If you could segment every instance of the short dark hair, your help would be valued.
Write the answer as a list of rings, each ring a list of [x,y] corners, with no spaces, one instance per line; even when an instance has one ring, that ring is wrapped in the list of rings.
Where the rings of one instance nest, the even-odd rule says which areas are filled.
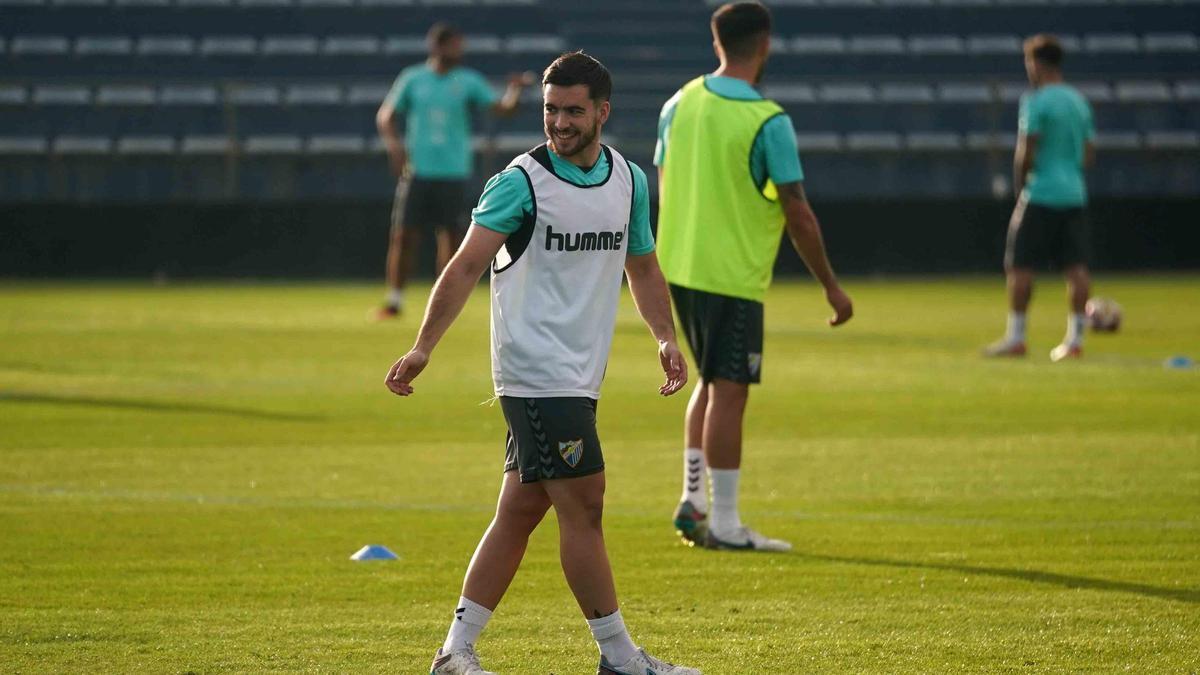
[[[596,101],[605,101],[610,100],[612,89],[611,75],[606,67],[596,59],[582,51],[563,53],[545,69],[542,80],[543,85],[551,84],[561,86],[587,85],[590,99]]]
[[[752,56],[757,45],[758,40],[764,33],[769,35],[771,28],[771,15],[769,10],[759,2],[738,2],[721,5],[712,15],[711,26],[713,33],[725,54],[734,58],[744,58]]]
[[[461,31],[451,24],[443,22],[437,22],[431,26],[427,34],[427,40],[431,45],[440,47],[454,39],[462,37]]]
[[[1043,64],[1060,68],[1064,57],[1064,51],[1059,40],[1055,36],[1047,34],[1037,34],[1024,41],[1023,50],[1026,55]]]

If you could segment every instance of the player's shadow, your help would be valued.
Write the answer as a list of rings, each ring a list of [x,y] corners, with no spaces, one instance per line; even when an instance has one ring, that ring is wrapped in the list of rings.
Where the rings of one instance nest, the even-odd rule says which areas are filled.
[[[996,567],[986,567],[947,563],[910,561],[844,556],[836,556],[801,552],[801,557],[828,562],[887,567],[941,570],[966,574],[998,577],[1059,586],[1070,589],[1096,590],[1127,593],[1178,601],[1200,605],[1200,590],[1184,588],[1175,589],[1135,583],[1060,574],[1042,571]]]
[[[321,416],[266,411],[254,409],[196,403],[168,402],[132,399],[66,396],[34,393],[0,392],[0,404],[11,403],[41,404],[95,408],[106,408],[147,412],[201,414],[231,416],[267,420],[298,422],[312,422],[322,420]]]

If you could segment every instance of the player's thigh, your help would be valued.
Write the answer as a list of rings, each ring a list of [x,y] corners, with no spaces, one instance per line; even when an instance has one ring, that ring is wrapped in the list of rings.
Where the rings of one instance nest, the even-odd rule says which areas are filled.
[[[539,523],[551,506],[551,501],[546,491],[540,483],[521,483],[517,471],[504,472],[501,491],[497,506],[497,517],[526,523],[532,527]]]
[[[719,296],[719,311],[712,313],[708,342],[710,346],[707,372],[703,373],[705,381],[725,380],[744,385],[760,383],[763,358],[764,311],[761,303],[741,298]]]
[[[560,519],[583,521],[598,525],[602,517],[606,481],[605,472],[601,472],[579,477],[544,480],[542,483]]]
[[[433,228],[437,217],[437,204],[438,192],[437,181],[420,178],[415,178],[411,180],[404,206],[401,227],[407,232],[419,231]]]
[[[466,185],[465,181],[455,180],[440,180],[433,184],[431,190],[431,202],[428,207],[428,214],[431,226],[439,230],[445,229],[453,234],[458,233],[461,240],[461,233],[465,228],[465,203]]]
[[[1055,240],[1051,235],[1053,226],[1051,210],[1040,205],[1027,203],[1023,198],[1015,208],[1009,225],[1005,257],[1005,268],[1011,270],[1017,268],[1033,269],[1047,266],[1056,251]]]
[[[1061,235],[1062,262],[1064,269],[1081,266],[1085,268],[1091,264],[1092,249],[1091,242],[1091,229],[1085,208],[1065,210],[1062,215]]]
[[[499,398],[509,431],[506,453],[505,470],[517,472],[521,482],[527,483],[562,478],[576,478],[602,472],[604,468],[603,453],[596,429],[596,400],[584,397],[526,398],[503,396]]]

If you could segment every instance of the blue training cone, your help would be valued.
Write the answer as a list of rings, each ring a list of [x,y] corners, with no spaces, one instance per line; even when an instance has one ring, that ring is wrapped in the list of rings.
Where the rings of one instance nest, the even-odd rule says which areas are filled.
[[[1176,355],[1167,359],[1163,364],[1166,369],[1189,369],[1194,366],[1194,362],[1190,357],[1183,355]]]
[[[386,547],[381,545],[365,545],[349,558],[354,561],[391,560],[399,559],[397,555]]]

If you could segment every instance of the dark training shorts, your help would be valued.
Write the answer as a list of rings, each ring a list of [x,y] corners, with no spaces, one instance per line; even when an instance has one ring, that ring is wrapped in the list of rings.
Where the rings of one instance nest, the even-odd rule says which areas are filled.
[[[708,383],[717,378],[747,384],[760,382],[763,345],[763,305],[755,301],[690,289],[672,284],[670,290],[681,325],[703,381]]]
[[[1028,203],[1022,200],[1017,205],[1010,220],[1005,257],[1005,268],[1061,269],[1075,265],[1088,265],[1090,257],[1090,229],[1084,208],[1056,208]]]
[[[416,227],[428,231],[443,229],[452,230],[466,229],[465,209],[466,181],[417,178],[398,181],[392,212],[392,228],[397,231],[405,227]]]
[[[502,396],[500,402],[508,427],[504,471],[518,471],[520,483],[530,483],[542,480],[580,477],[604,471],[604,461],[596,429],[596,400],[584,397],[526,398]]]

